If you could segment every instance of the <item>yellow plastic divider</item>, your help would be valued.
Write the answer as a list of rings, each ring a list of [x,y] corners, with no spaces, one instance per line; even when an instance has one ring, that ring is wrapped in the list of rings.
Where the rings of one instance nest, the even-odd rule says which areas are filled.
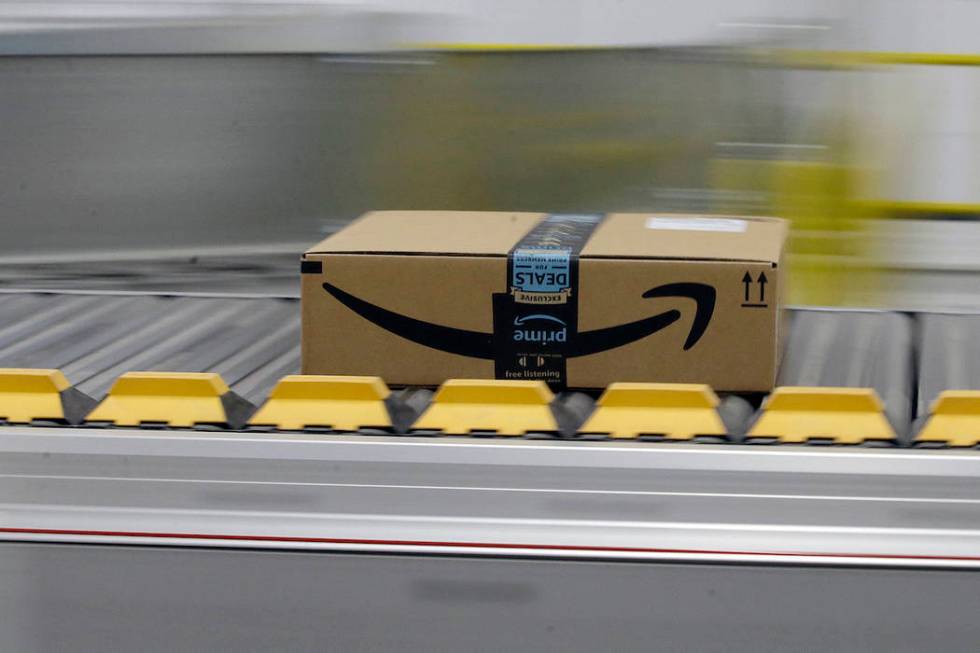
[[[127,372],[116,379],[105,398],[87,418],[88,422],[110,422],[117,426],[137,426],[144,422],[161,423],[176,427],[189,427],[200,423],[229,424],[235,421],[235,416],[229,414],[227,397],[231,394],[228,387],[218,373]]]
[[[559,430],[550,405],[555,397],[543,381],[473,380],[452,379],[442,384],[429,407],[411,427],[418,430],[435,430],[450,434],[467,434],[474,431],[492,431],[499,435],[519,436],[529,432],[551,432]]]
[[[748,437],[774,437],[784,443],[801,443],[813,438],[827,438],[841,444],[859,444],[866,441],[890,441],[896,439],[896,434],[884,414],[881,400],[873,388],[818,387],[786,387],[778,387],[764,404],[764,412],[748,433]]]
[[[250,426],[273,426],[281,430],[298,430],[313,426],[329,427],[336,430],[354,431],[370,427],[387,428],[392,426],[391,417],[384,402],[391,392],[380,377],[358,376],[289,375],[280,380],[271,393],[267,401],[249,421]]]
[[[636,438],[643,434],[662,435],[669,439],[687,440],[699,435],[725,436],[727,431],[717,411],[719,400],[710,386],[699,384],[672,384],[619,382],[609,385],[597,402],[597,409],[579,430],[584,433],[606,433],[613,438]]]
[[[61,394],[72,386],[60,370],[51,369],[0,368],[0,417],[12,423],[28,423],[36,419],[65,420],[66,416]]]
[[[980,444],[980,390],[965,391],[947,390],[942,392],[932,404],[928,421],[915,438],[915,442],[942,442],[952,446],[972,446]]]

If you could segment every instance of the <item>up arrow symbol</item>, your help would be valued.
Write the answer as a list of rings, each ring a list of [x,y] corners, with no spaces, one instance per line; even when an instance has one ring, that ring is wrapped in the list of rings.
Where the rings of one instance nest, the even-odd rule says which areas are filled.
[[[749,303],[750,295],[750,286],[753,281],[748,271],[746,271],[742,279],[744,286],[744,301]]]
[[[765,302],[765,286],[768,281],[766,276],[764,272],[760,272],[760,274],[757,280],[759,284],[760,288],[760,296],[759,300],[761,304]],[[749,277],[748,273],[746,273],[746,277]]]

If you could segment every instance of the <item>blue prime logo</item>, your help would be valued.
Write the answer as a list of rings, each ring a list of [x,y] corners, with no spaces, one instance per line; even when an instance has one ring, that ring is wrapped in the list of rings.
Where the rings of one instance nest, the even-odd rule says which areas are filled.
[[[568,288],[570,277],[569,273],[571,250],[566,248],[556,249],[536,249],[516,249],[513,254],[513,269],[512,288],[526,292],[549,293],[558,293]]]
[[[514,328],[512,338],[515,342],[523,342],[544,344],[551,343],[565,343],[567,338],[567,327],[564,321],[552,315],[540,314],[521,316],[514,318]]]

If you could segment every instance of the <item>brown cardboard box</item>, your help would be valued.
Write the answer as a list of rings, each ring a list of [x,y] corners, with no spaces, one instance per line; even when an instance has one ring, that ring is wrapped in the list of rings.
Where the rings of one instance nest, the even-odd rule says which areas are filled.
[[[651,214],[551,215],[534,213],[385,211],[369,213],[307,251],[302,261],[302,369],[307,374],[379,375],[391,385],[436,385],[450,378],[546,379],[553,387],[600,388],[616,381],[705,382],[720,391],[766,391],[773,387],[780,352],[786,223],[780,219]]]

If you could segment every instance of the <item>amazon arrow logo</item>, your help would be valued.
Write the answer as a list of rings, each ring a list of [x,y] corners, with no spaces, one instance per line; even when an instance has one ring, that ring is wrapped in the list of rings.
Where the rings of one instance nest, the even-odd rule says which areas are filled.
[[[392,333],[421,345],[454,354],[483,359],[495,359],[494,334],[455,328],[415,319],[377,306],[352,295],[329,283],[323,283],[323,288],[342,304],[362,317]],[[569,343],[565,355],[569,357],[585,356],[613,349],[646,337],[668,327],[681,317],[680,311],[672,309],[641,320],[596,330],[580,332]],[[682,282],[662,285],[644,292],[642,298],[686,298],[695,302],[695,315],[682,349],[689,350],[698,342],[706,330],[712,316],[716,298],[715,288],[707,284]]]

